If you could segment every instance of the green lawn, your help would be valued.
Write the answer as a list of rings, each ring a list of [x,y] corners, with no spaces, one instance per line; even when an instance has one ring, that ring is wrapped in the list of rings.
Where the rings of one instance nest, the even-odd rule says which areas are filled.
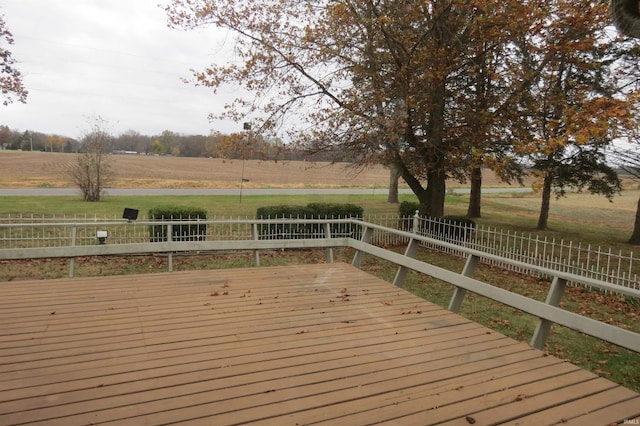
[[[167,205],[195,206],[206,209],[211,217],[239,217],[254,216],[258,207],[283,204],[298,205],[305,205],[312,202],[341,203],[352,203],[362,206],[367,214],[397,214],[397,205],[386,203],[386,196],[382,195],[297,195],[293,196],[279,195],[259,195],[243,196],[241,200],[238,195],[205,196],[199,195],[189,195],[187,196],[106,196],[102,201],[95,203],[84,202],[80,197],[70,196],[50,196],[32,197],[14,196],[0,197],[0,218],[10,214],[37,215],[85,215],[101,217],[111,217],[121,215],[125,207],[138,209],[141,215],[145,215],[150,208]],[[416,200],[413,195],[402,195],[401,200]]]

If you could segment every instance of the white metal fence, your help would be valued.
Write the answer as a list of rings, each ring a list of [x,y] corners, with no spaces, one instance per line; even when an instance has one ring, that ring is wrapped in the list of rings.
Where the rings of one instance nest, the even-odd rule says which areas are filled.
[[[640,259],[632,252],[615,251],[610,248],[573,242],[484,226],[474,227],[464,224],[443,222],[427,218],[401,218],[397,216],[383,216],[367,215],[363,220],[385,227],[404,230],[487,253],[500,258],[518,261],[513,263],[489,258],[484,261],[498,267],[516,272],[540,276],[538,269],[528,267],[531,265],[581,276],[629,288],[640,289]],[[128,223],[117,217],[108,218],[86,215],[17,215],[0,218],[0,248],[26,248],[97,244],[97,231],[107,231],[107,242],[116,244],[148,242],[150,238],[149,225],[142,225],[135,222]],[[236,218],[214,217],[209,219],[206,228],[206,238],[218,240],[240,240],[253,238],[251,225]],[[406,235],[374,231],[371,242],[383,246],[403,245],[407,243]],[[425,244],[435,249],[444,251],[450,254],[465,257],[464,251],[454,248]],[[277,238],[283,230],[274,226],[265,232],[264,238]],[[309,232],[301,229],[295,230],[287,229],[289,239],[291,232]],[[77,227],[59,226],[66,223],[76,223]],[[342,229],[342,235],[349,234],[350,229]],[[224,219],[233,219],[237,221],[229,222]],[[317,234],[323,230],[315,230]]]
[[[537,277],[541,274],[527,265],[565,272],[634,289],[640,289],[640,258],[631,251],[615,250],[611,248],[549,237],[486,226],[474,226],[421,217],[415,222],[415,218],[403,218],[388,216],[368,216],[365,221],[388,227],[414,232],[421,235],[452,243],[466,248],[470,248],[506,259],[518,261],[519,264],[492,259],[484,260],[488,264],[519,273],[528,274]],[[377,244],[393,246],[407,243],[399,235],[385,233],[375,233],[373,239]],[[429,246],[456,256],[465,257],[464,252],[458,249],[426,244]]]
[[[473,227],[463,224],[448,224],[455,230],[447,232],[431,231],[442,229],[442,221],[435,222],[427,218],[420,218],[418,232],[422,235],[450,242],[500,257],[501,259],[516,260],[518,264],[495,259],[486,261],[492,265],[516,272],[541,276],[528,265],[538,266],[547,269],[565,272],[629,288],[640,289],[640,259],[631,252],[626,253],[621,250],[616,251],[601,246],[585,245],[562,239],[543,237],[529,233],[522,233],[490,227]],[[449,253],[464,256],[464,254],[450,248]]]

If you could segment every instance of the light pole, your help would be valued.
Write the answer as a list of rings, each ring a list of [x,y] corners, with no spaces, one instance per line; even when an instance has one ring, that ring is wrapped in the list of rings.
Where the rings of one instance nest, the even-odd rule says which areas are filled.
[[[242,147],[242,167],[241,171],[240,194],[240,198],[239,203],[242,204],[242,196],[243,184],[245,180],[244,176],[245,162],[245,151],[248,140],[249,134],[251,130],[251,123],[246,121],[243,125],[243,129],[246,133],[243,138],[244,143]]]

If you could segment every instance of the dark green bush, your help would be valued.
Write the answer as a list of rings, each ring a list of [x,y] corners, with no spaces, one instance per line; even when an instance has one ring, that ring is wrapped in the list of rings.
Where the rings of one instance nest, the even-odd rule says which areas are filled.
[[[313,211],[313,216],[317,218],[357,218],[361,219],[363,216],[363,208],[354,204],[322,203],[311,203],[306,206]]]
[[[267,206],[258,208],[256,216],[259,219],[306,219],[363,218],[363,208],[353,204],[311,203],[306,206],[295,206],[287,205]],[[259,224],[258,231],[260,238],[322,238],[325,234],[325,230],[322,224],[307,223],[303,224],[279,223],[275,224]],[[350,236],[354,234],[353,228],[359,228],[349,224],[331,224],[330,231],[332,236]]]
[[[267,206],[258,208],[256,215],[258,219],[266,219],[289,218],[308,218],[313,216],[314,212],[313,210],[305,206],[287,205],[276,205],[274,206]]]
[[[420,204],[416,202],[404,201],[400,203],[398,210],[399,218],[398,229],[411,232],[413,228],[413,218],[415,215],[416,211],[422,211]]]
[[[185,220],[183,221],[203,220],[207,220],[207,213],[204,209],[193,207],[169,206],[163,206],[150,209],[148,215],[150,221],[176,221]],[[172,228],[172,241],[201,241],[206,239],[207,228],[207,224],[194,224],[176,225],[174,224]],[[167,241],[167,225],[149,225],[150,238],[152,242],[156,242]]]
[[[261,238],[269,238],[286,239],[303,238],[311,232],[310,224],[280,223],[275,224],[258,224],[258,233]],[[256,216],[259,219],[307,219],[313,217],[313,211],[306,206],[284,205],[278,205],[274,206],[267,206],[258,208]]]
[[[362,207],[354,204],[322,203],[311,203],[306,206],[314,211],[313,217],[320,219],[348,219],[350,218],[363,219],[364,211]],[[334,223],[330,225],[330,232],[333,237],[352,237],[358,239],[360,238],[360,227],[354,225],[349,223]],[[312,231],[314,235],[324,236],[324,228],[318,223]]]
[[[401,217],[412,217],[414,216],[416,211],[420,211],[421,209],[420,204],[416,202],[404,201],[402,202],[401,202],[398,209],[399,215]]]

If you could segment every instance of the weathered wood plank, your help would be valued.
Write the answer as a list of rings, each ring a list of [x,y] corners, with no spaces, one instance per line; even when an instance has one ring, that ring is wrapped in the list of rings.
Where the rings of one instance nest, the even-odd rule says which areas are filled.
[[[521,419],[533,424],[581,418],[587,408],[605,422],[635,418],[640,395],[485,328],[345,264],[333,264],[183,272],[0,284],[0,424],[60,425],[113,424],[163,424],[173,422],[187,424],[366,424],[384,422],[391,424],[465,424],[470,416],[480,425]]]

